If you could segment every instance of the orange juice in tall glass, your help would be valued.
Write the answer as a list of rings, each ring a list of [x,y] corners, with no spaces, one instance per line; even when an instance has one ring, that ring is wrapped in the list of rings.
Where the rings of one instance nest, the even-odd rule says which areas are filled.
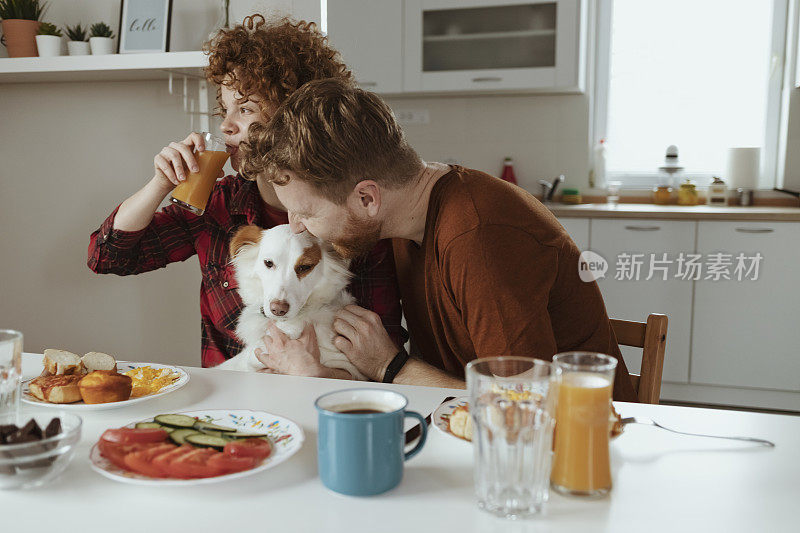
[[[203,214],[218,176],[229,157],[226,145],[222,140],[208,133],[202,133],[205,144],[205,150],[201,152],[195,151],[194,153],[199,169],[198,173],[192,172],[188,174],[185,181],[176,186],[172,193],[171,198],[172,203],[189,210],[198,215]]]
[[[554,461],[551,476],[551,483],[554,489],[562,493],[573,495],[602,495],[608,492],[612,485],[609,456],[609,406],[611,401],[614,375],[617,360],[607,355],[584,352],[569,352],[554,356],[553,361],[556,374],[555,379],[557,386],[556,425],[554,439]]]

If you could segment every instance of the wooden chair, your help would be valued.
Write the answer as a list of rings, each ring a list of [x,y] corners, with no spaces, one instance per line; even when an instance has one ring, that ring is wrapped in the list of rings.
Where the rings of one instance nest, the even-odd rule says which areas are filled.
[[[640,403],[659,404],[667,332],[668,318],[665,314],[649,314],[646,323],[616,319],[611,319],[611,323],[619,344],[643,349],[640,375],[629,374]]]

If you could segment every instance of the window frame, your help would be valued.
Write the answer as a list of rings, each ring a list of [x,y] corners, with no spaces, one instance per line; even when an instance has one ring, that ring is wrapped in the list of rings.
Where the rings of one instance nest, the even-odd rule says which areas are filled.
[[[789,0],[773,0],[771,59],[767,96],[767,107],[765,120],[764,141],[759,189],[773,189],[778,181],[778,175],[783,166],[780,162],[781,127],[783,117],[788,111],[782,97],[782,92],[788,54],[786,38],[789,25]],[[595,47],[594,60],[595,67],[594,92],[594,110],[591,147],[593,151],[599,140],[607,137],[608,105],[608,98],[610,86],[610,57],[612,17],[614,0],[597,0],[596,9]],[[624,189],[649,189],[658,183],[659,172],[616,171],[603,173],[606,180],[620,180]],[[714,174],[698,172],[692,172],[688,168],[690,177],[699,181],[698,188],[705,188]],[[604,188],[606,183],[594,183],[595,188]]]

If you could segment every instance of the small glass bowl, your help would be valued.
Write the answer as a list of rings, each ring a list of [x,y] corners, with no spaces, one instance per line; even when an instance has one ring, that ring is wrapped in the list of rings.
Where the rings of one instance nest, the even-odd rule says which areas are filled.
[[[66,469],[75,452],[75,445],[80,441],[82,420],[79,416],[62,411],[37,413],[31,412],[20,412],[19,421],[25,425],[32,417],[43,430],[53,418],[60,418],[62,429],[61,433],[53,437],[32,442],[17,444],[0,444],[0,489],[18,489],[38,487],[55,479]]]

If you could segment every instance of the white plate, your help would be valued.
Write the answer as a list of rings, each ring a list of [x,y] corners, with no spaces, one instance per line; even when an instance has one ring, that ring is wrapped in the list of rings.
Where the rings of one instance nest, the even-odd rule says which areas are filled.
[[[468,405],[469,401],[469,397],[459,397],[442,404],[432,413],[432,422],[437,429],[453,438],[457,439],[463,442],[471,442],[452,433],[449,428],[449,418],[453,411],[458,407]],[[622,433],[620,433],[611,437],[612,440],[617,438]]]
[[[131,484],[157,486],[181,486],[206,484],[241,478],[269,469],[287,460],[300,449],[304,441],[304,433],[298,424],[286,418],[261,411],[241,409],[239,410],[202,410],[178,413],[190,416],[222,426],[234,428],[245,431],[267,433],[273,447],[272,454],[258,466],[246,471],[208,478],[190,479],[153,478],[124,470],[114,465],[101,455],[96,444],[91,448],[90,459],[92,468],[104,476],[113,480]],[[152,422],[152,417],[132,423],[126,427],[134,427],[137,422]]]
[[[123,373],[141,367],[149,366],[154,369],[168,369],[181,375],[175,382],[161,389],[157,393],[121,401],[96,404],[86,404],[82,401],[69,404],[58,404],[42,401],[31,395],[29,389],[29,383],[34,378],[22,381],[22,391],[21,400],[25,403],[36,406],[57,408],[63,410],[70,410],[83,411],[115,409],[142,402],[168,394],[182,388],[189,380],[189,375],[182,369],[176,366],[151,363],[117,361],[118,372]]]
[[[467,443],[470,441],[457,436],[450,431],[449,426],[449,417],[456,408],[460,406],[468,405],[469,397],[459,397],[442,404],[432,413],[432,422],[437,429],[451,437]]]

